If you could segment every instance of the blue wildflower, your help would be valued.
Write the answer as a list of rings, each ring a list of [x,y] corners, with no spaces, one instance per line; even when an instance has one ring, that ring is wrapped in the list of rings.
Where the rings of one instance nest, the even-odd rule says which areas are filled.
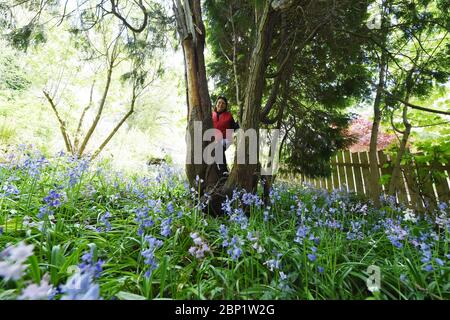
[[[172,219],[170,216],[169,218],[163,219],[161,223],[161,235],[165,237],[168,237],[171,233],[171,225]]]
[[[316,260],[316,255],[311,253],[307,255],[308,259],[313,262],[314,261]]]
[[[146,236],[145,239],[148,244],[149,244],[149,248],[141,252],[141,255],[145,258],[144,262],[147,266],[147,270],[145,274],[148,279],[151,275],[153,270],[155,270],[158,266],[158,264],[155,256],[155,252],[158,248],[162,246],[163,242],[162,241],[150,236]]]
[[[296,242],[302,244],[304,239],[306,238],[309,233],[310,228],[308,226],[302,225],[297,229],[296,236],[297,237],[293,240]]]
[[[108,219],[112,218],[111,217],[111,213],[107,211],[100,217],[100,221],[104,224],[105,228],[106,231],[110,231],[112,228],[112,226]]]
[[[443,266],[444,264],[443,260],[442,260],[439,258],[435,258],[435,262],[440,266]]]

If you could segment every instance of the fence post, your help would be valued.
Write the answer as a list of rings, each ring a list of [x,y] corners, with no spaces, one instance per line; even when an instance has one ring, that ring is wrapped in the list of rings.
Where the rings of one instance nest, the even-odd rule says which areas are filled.
[[[350,154],[354,168],[354,173],[356,188],[356,193],[364,196],[363,176],[362,178],[361,169],[361,163],[357,152]]]
[[[370,186],[369,175],[370,177],[369,160],[368,153],[366,152],[361,152],[360,151],[359,156],[361,162],[365,191],[366,196],[370,197],[371,194],[369,190]]]
[[[350,151],[348,150],[347,149],[344,153],[344,159],[346,164],[345,166],[345,170],[347,175],[347,179],[348,187],[350,192],[356,192],[353,170],[357,171],[356,170],[357,168],[352,164]]]

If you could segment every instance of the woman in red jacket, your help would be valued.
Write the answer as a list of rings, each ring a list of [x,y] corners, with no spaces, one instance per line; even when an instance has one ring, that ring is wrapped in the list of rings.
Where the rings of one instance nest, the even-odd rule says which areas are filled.
[[[225,154],[225,150],[230,146],[233,140],[232,132],[240,127],[235,121],[232,115],[228,110],[228,103],[226,98],[220,95],[217,100],[216,105],[212,114],[214,128],[218,130],[216,136],[216,141],[222,144],[223,156],[223,161],[217,161],[218,169],[221,174],[228,174],[228,169]]]

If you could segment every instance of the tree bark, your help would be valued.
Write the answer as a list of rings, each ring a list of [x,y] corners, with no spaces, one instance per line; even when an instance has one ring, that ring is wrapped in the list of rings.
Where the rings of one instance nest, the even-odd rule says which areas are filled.
[[[270,45],[273,28],[273,11],[268,0],[264,6],[263,12],[258,20],[259,24],[256,42],[250,61],[249,74],[245,90],[245,97],[243,105],[243,115],[241,127],[245,131],[249,129],[255,129],[257,136],[259,132],[260,108],[262,99],[264,83],[265,79],[264,75],[267,67],[266,53]],[[248,192],[254,192],[256,189],[260,168],[259,163],[253,164],[249,164],[250,156],[250,147],[247,139],[238,139],[237,146],[237,151],[241,148],[245,148],[245,164],[240,164],[235,161],[234,165],[225,185],[225,190],[237,187],[245,189]],[[259,161],[259,154],[255,155]]]
[[[402,138],[396,157],[390,180],[388,191],[389,195],[395,195],[396,192],[397,180],[401,178],[401,161],[405,153],[407,144],[411,131],[412,126],[408,120],[407,115],[408,108],[405,104],[403,107],[403,123],[406,129],[403,131]],[[409,97],[405,98],[408,102]]]
[[[187,92],[186,90],[188,108],[186,137],[187,143],[186,173],[188,180],[193,187],[196,183],[196,178],[206,180],[207,166],[202,157],[196,161],[196,153],[202,155],[204,149],[209,142],[203,141],[196,145],[195,136],[200,134],[203,138],[203,133],[208,129],[212,128],[212,124],[211,103],[207,83],[204,55],[205,37],[205,30],[201,14],[201,7],[200,0],[178,0],[174,4],[174,11],[177,22],[178,33],[180,37],[184,56],[186,82]],[[202,124],[201,132],[195,132],[195,122]],[[215,172],[214,168],[208,171]]]
[[[380,177],[378,165],[377,154],[377,145],[379,129],[381,118],[381,110],[380,108],[381,104],[382,88],[384,88],[386,68],[387,65],[385,52],[383,52],[380,59],[379,68],[379,80],[373,107],[374,113],[374,117],[372,126],[370,143],[369,150],[369,157],[370,169],[369,184],[368,188],[369,190],[369,194],[376,207],[380,207],[380,196],[382,191],[381,187],[379,183]]]

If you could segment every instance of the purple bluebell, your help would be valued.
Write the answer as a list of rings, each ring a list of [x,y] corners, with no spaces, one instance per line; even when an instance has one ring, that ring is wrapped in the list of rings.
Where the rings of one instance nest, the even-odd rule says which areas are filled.
[[[163,219],[161,223],[161,232],[160,232],[162,236],[166,237],[170,236],[171,232],[171,229],[172,217],[168,217],[170,218]]]
[[[110,231],[112,228],[112,226],[109,220],[112,216],[110,212],[108,211],[101,215],[100,220],[103,224],[105,227],[105,231]]]
[[[149,248],[142,251],[141,254],[145,259],[144,262],[147,266],[147,270],[145,274],[147,278],[149,278],[154,270],[158,267],[158,263],[155,256],[155,251],[162,246],[163,242],[151,236],[147,236],[146,235],[145,240],[147,244],[148,242]]]
[[[13,184],[7,183],[9,184],[5,184],[2,189],[4,193],[4,194],[0,195],[3,196],[3,195],[7,197],[16,196],[20,193],[16,186]]]
[[[304,225],[300,225],[298,229],[297,230],[296,234],[296,238],[293,240],[298,243],[303,244],[304,239],[308,236],[310,229],[308,226]]]

